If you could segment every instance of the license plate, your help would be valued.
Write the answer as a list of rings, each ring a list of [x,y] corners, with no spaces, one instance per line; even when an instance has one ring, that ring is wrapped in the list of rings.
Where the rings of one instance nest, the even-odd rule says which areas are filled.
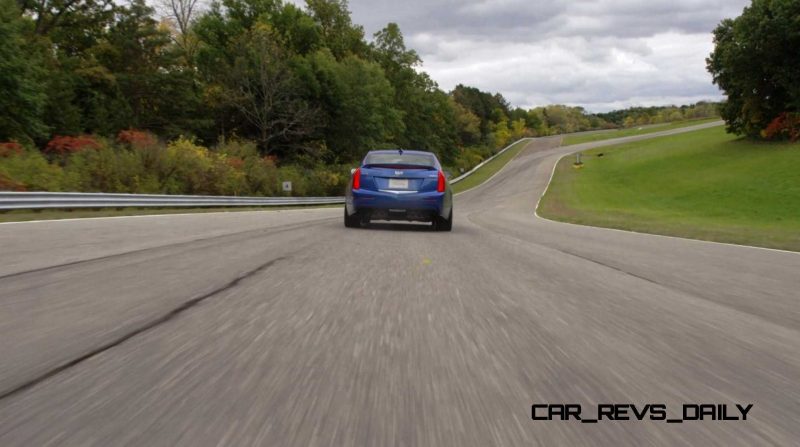
[[[408,189],[408,179],[389,179],[389,181],[388,185],[389,189]]]

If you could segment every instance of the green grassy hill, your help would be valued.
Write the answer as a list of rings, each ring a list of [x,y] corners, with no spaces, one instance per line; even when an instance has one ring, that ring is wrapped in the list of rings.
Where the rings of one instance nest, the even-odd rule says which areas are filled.
[[[549,189],[541,203],[539,213],[544,217],[568,222],[653,233],[800,251],[800,144],[755,142],[730,136],[720,127],[618,146],[601,148],[584,152],[582,169],[572,167],[574,157],[566,157],[560,161]]]

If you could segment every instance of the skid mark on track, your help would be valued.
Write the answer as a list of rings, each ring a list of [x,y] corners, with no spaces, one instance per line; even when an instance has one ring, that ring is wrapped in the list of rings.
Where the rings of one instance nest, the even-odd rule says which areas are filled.
[[[0,280],[12,278],[34,273],[54,270],[73,266],[123,257],[129,255],[139,254],[166,248],[187,247],[191,249],[193,244],[204,242],[211,242],[228,238],[240,237],[246,235],[272,235],[294,230],[302,229],[336,219],[337,218],[325,218],[316,220],[309,222],[295,223],[277,226],[266,229],[256,229],[218,235],[201,238],[180,242],[144,248],[92,258],[72,261],[56,265],[42,267],[34,269],[1,275]]]
[[[164,324],[174,319],[184,312],[215,296],[236,286],[241,282],[268,269],[277,263],[288,258],[280,257],[262,264],[255,268],[240,275],[222,286],[202,295],[190,299],[177,307],[110,341],[80,356],[65,362],[11,389],[0,392],[0,401],[13,396],[33,387],[56,375],[80,364],[85,361],[113,348],[141,334]]]

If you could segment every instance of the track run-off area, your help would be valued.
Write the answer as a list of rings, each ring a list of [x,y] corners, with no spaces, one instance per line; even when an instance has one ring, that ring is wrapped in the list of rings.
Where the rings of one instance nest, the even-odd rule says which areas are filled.
[[[618,231],[553,222],[536,216],[535,209],[556,163],[565,153],[694,130],[711,124],[559,148],[560,137],[534,139],[497,176],[455,197],[453,233],[437,233],[422,225],[377,223],[366,229],[345,229],[340,208],[128,217],[0,224],[0,446],[296,446],[685,445],[793,445],[800,439],[800,275],[800,254],[796,253]],[[683,404],[754,404],[746,421],[688,421],[678,424],[647,420],[583,422],[531,420],[532,404],[582,404],[584,408],[612,404],[665,404],[670,413],[679,413]]]

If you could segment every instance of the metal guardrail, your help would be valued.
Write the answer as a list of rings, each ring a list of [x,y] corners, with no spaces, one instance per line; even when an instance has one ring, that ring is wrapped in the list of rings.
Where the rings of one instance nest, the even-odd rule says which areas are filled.
[[[102,208],[139,207],[220,207],[316,205],[343,204],[345,200],[344,196],[330,197],[255,197],[221,196],[169,195],[139,194],[106,193],[52,192],[8,192],[0,191],[0,210],[39,209]],[[451,185],[461,181],[518,143],[533,138],[524,138],[509,145],[464,174],[450,180]]]
[[[524,141],[533,140],[534,138],[529,137],[527,138],[523,138],[512,143],[498,152],[492,156],[483,161],[477,165],[469,171],[457,177],[450,180],[449,181],[450,184],[454,184],[462,180],[471,175],[479,169],[517,144]]]
[[[220,196],[164,195],[101,193],[47,192],[0,192],[0,210],[64,208],[162,207],[202,207],[217,206],[224,207],[247,206],[276,206],[344,204],[344,197],[254,197]]]

